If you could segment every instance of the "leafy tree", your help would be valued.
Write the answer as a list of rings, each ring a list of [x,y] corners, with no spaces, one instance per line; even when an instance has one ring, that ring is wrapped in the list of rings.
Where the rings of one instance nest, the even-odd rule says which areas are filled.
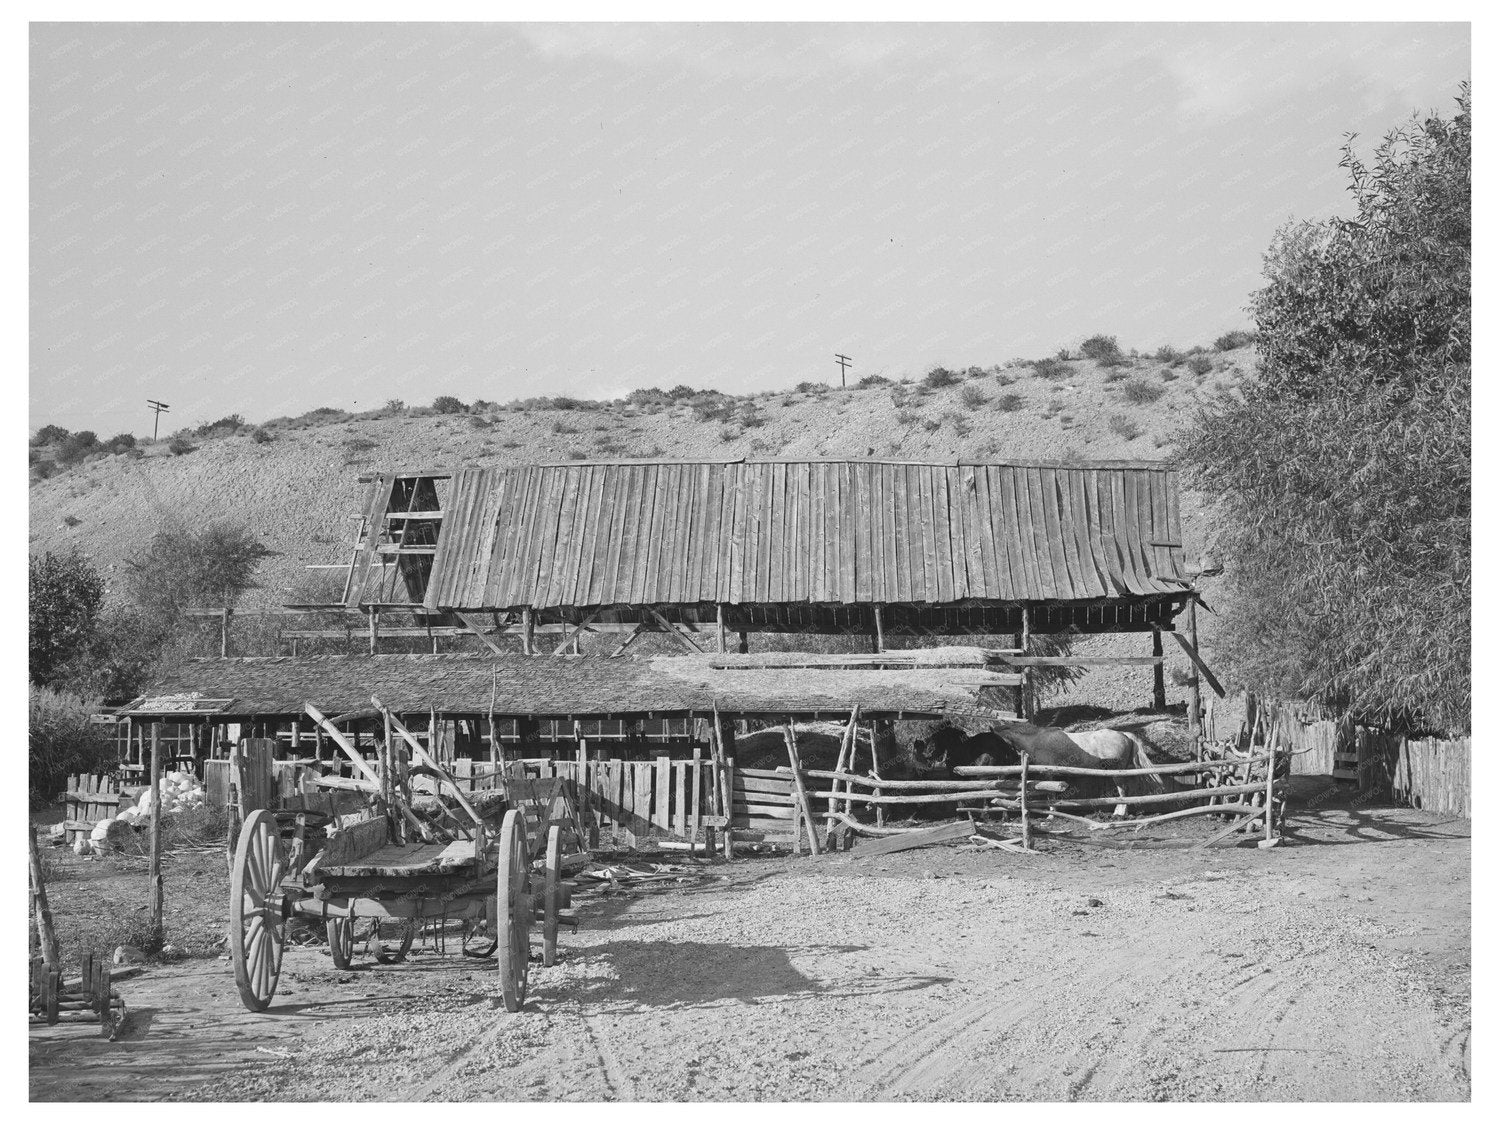
[[[1252,298],[1261,366],[1239,400],[1228,395],[1202,411],[1178,441],[1184,469],[1215,507],[1226,568],[1218,656],[1242,683],[1273,694],[1325,700],[1367,717],[1415,728],[1466,729],[1470,710],[1470,95],[1465,84],[1454,117],[1414,119],[1389,133],[1366,166],[1347,139],[1340,164],[1349,174],[1355,217],[1293,224],[1279,232],[1265,257],[1266,286]]]
[[[32,439],[31,444],[37,446],[57,444],[67,439],[70,431],[60,426],[50,424],[40,428]]]
[[[148,626],[171,631],[183,618],[183,610],[192,607],[232,608],[242,594],[254,586],[254,576],[261,560],[272,553],[245,527],[226,521],[216,521],[196,531],[175,520],[160,528],[145,549],[126,561],[126,588]]]
[[[75,550],[65,554],[46,553],[41,557],[31,556],[29,566],[29,672],[32,683],[49,684],[67,662],[88,647],[96,627],[104,596],[104,583],[97,570],[85,556]]]

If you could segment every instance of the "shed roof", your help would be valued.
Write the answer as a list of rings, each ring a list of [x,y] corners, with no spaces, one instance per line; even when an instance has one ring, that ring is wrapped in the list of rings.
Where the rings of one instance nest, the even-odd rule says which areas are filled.
[[[423,603],[431,609],[544,609],[626,604],[909,603],[1088,601],[1181,594],[1188,585],[1182,570],[1176,472],[1165,462],[1030,463],[1026,464],[804,460],[711,462],[591,463],[460,469],[453,473]],[[390,476],[377,479],[376,489],[392,487]]]
[[[990,714],[1007,703],[993,689],[1013,684],[1016,677],[985,671],[981,662],[969,668],[921,667],[898,670],[820,670],[815,676],[796,668],[733,666],[737,661],[719,656],[666,657],[639,661],[590,657],[552,659],[445,654],[217,658],[186,659],[158,674],[143,697],[117,713],[182,720],[181,697],[200,692],[218,701],[230,700],[221,713],[234,716],[296,715],[308,701],[331,714],[369,707],[372,694],[396,712],[424,712],[431,708],[454,714],[484,714],[491,710],[503,717],[561,717],[708,714],[716,707],[723,713],[799,714],[847,712],[856,704],[870,717],[900,714]]]

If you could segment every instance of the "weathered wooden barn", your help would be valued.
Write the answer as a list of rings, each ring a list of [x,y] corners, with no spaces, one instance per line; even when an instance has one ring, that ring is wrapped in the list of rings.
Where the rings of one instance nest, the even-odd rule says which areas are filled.
[[[941,637],[1168,630],[1193,593],[1182,563],[1176,472],[1166,463],[1117,461],[1080,463],[921,463],[862,460],[598,462],[375,474],[341,602],[368,617],[372,650],[378,650],[382,615],[416,612],[427,628],[469,629],[491,646],[508,633],[530,654],[544,635],[557,650],[585,633],[622,632],[621,652],[641,632],[670,632],[689,650],[725,650],[728,633],[747,651],[749,633],[865,633],[879,651],[886,636]]]

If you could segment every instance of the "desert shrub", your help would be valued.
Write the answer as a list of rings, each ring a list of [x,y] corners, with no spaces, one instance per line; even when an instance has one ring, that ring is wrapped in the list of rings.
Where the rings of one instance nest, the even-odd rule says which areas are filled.
[[[1253,344],[1256,340],[1253,332],[1245,330],[1233,330],[1218,337],[1214,343],[1214,349],[1220,352],[1234,350]]]
[[[398,398],[387,399],[382,410],[392,414],[400,414],[405,411],[406,405],[402,399]]]
[[[263,426],[254,428],[250,435],[252,441],[258,444],[263,444],[268,443],[274,440],[273,434]]]
[[[105,450],[114,453],[124,452],[135,448],[138,440],[130,433],[118,433],[102,445]]]
[[[1133,420],[1124,415],[1117,414],[1110,417],[1109,424],[1109,430],[1126,441],[1132,441],[1140,437],[1143,431]]]
[[[1165,388],[1158,384],[1150,383],[1138,378],[1133,378],[1126,381],[1122,388],[1123,397],[1129,402],[1142,405],[1157,402],[1165,393]]]
[[[464,405],[457,397],[450,395],[443,395],[437,397],[433,402],[432,407],[433,411],[439,414],[456,414],[464,412]]]
[[[1163,345],[1154,353],[1153,357],[1156,361],[1173,365],[1180,364],[1184,358],[1181,352],[1170,345]]]
[[[989,401],[988,396],[982,388],[976,385],[968,384],[963,387],[959,395],[960,402],[965,406],[972,409],[976,409],[985,405]]]
[[[722,442],[729,443],[739,438],[741,431],[732,425],[725,425],[720,428],[719,433],[719,437]]]
[[[554,421],[551,427],[551,433],[559,435],[573,435],[580,432],[579,428],[562,421]]]
[[[63,516],[63,523],[70,528],[79,526],[82,521],[79,517],[71,514]]]
[[[63,439],[57,449],[56,458],[59,463],[66,465],[76,463],[100,448],[96,434],[92,431],[85,430],[69,434]]]
[[[1179,376],[1173,369],[1166,367],[1160,370],[1159,374],[1161,379],[1165,382],[1169,382],[1176,381]]]
[[[917,424],[922,421],[923,415],[919,412],[904,408],[898,408],[895,414],[895,420],[898,424],[906,426],[912,426]]]
[[[1062,358],[1044,358],[1034,361],[1030,364],[1037,377],[1049,380],[1059,380],[1069,375],[1069,369]]]
[[[1099,334],[1084,340],[1079,349],[1085,357],[1093,360],[1107,367],[1122,365],[1127,361],[1118,345],[1116,337]]]
[[[245,424],[242,416],[236,413],[221,418],[213,422],[200,424],[194,431],[195,435],[199,437],[215,436],[235,433]]]
[[[1213,369],[1213,365],[1212,361],[1200,355],[1189,359],[1187,365],[1190,371],[1195,375],[1200,377],[1205,375]]]
[[[864,376],[857,381],[856,388],[866,388],[889,385],[891,384],[891,380],[880,375],[873,374]]]
[[[1002,412],[1014,412],[1020,409],[1024,404],[1024,397],[1018,392],[1007,392],[997,397],[994,402],[995,408]]]
[[[922,379],[922,385],[930,389],[940,389],[955,385],[962,381],[962,376],[957,373],[940,366],[930,370]]]
[[[757,410],[753,403],[744,403],[735,414],[735,420],[742,428],[758,428],[764,425],[766,421],[765,416]]]
[[[1016,377],[1003,371],[995,375],[995,380],[998,385],[1002,387],[1006,387],[1012,385],[1016,382]]]
[[[1227,564],[1220,603],[1219,659],[1237,680],[1264,693],[1323,701],[1366,718],[1410,729],[1467,730],[1470,722],[1471,489],[1471,107],[1466,83],[1453,117],[1413,118],[1384,137],[1368,167],[1347,142],[1341,158],[1357,213],[1353,219],[1294,223],[1280,230],[1265,258],[1266,285],[1251,298],[1260,366],[1241,391],[1209,404],[1178,441],[1188,480],[1207,495],[1220,529],[1218,545]]]
[[[172,437],[168,444],[168,449],[173,455],[178,456],[187,454],[196,451],[196,447],[180,433]]]
[[[921,424],[923,429],[927,432],[936,432],[941,426],[942,422],[941,418],[923,418]]]
[[[600,441],[596,447],[596,452],[607,457],[616,457],[624,454],[626,447],[624,443],[615,438],[611,437]]]
[[[1066,362],[1071,361],[1075,358],[1068,348],[1064,347],[1059,349],[1055,356],[1058,361]]]
[[[1107,368],[1104,377],[1104,383],[1108,385],[1124,381],[1128,377],[1126,372],[1115,368]]]
[[[41,446],[59,444],[69,436],[69,432],[65,427],[50,424],[41,427],[31,439],[32,446]]]
[[[819,395],[827,392],[829,388],[825,384],[808,381],[803,381],[798,383],[794,389],[796,393],[811,395]]]
[[[944,413],[941,420],[950,424],[958,437],[966,437],[971,430],[971,423],[967,417],[956,412],[950,411]]]
[[[1069,427],[1074,424],[1074,419],[1073,415],[1066,414],[1062,414],[1059,418],[1060,423],[1065,427]]]
[[[113,772],[116,765],[114,746],[104,727],[92,724],[88,718],[97,708],[93,702],[75,694],[34,686],[29,692],[29,733],[28,792],[30,809],[38,810],[66,788],[67,777],[72,773]]]
[[[578,449],[569,449],[566,453],[567,459],[578,460],[584,460],[588,459],[586,452]]]

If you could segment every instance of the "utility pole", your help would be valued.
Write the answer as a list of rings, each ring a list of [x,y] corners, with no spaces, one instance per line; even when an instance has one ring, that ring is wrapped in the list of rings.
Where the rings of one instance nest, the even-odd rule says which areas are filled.
[[[841,371],[841,387],[846,387],[846,372],[848,367],[852,365],[852,360],[848,357],[844,355],[836,353],[836,358]]]
[[[170,411],[169,405],[155,400],[147,400],[149,405],[155,412],[153,427],[153,442],[157,441],[160,413]]]

